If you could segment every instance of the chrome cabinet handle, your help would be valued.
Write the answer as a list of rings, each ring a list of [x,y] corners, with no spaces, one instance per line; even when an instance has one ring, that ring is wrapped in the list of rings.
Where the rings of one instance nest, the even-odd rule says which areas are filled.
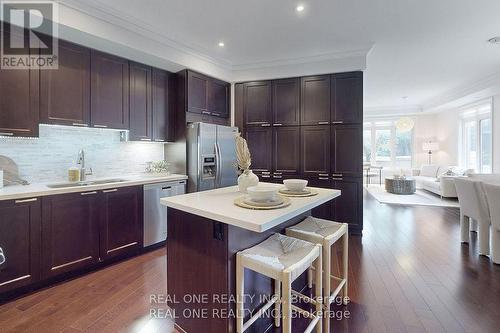
[[[330,175],[323,173],[322,173],[317,176],[323,177],[327,177]]]
[[[151,141],[151,139],[149,138],[141,138],[140,141]]]
[[[100,125],[94,124],[93,126],[96,128],[106,128],[109,126],[105,125]]]
[[[0,132],[0,136],[13,136],[14,134],[15,133],[5,132]]]
[[[219,117],[222,115],[220,113],[212,112],[211,115]]]
[[[90,192],[83,192],[79,194],[83,196],[89,195],[93,195],[98,193],[96,191],[92,191]]]
[[[343,124],[343,121],[333,121],[332,124]]]
[[[104,190],[101,192],[105,193],[109,193],[116,192],[119,190],[117,189],[112,189],[108,190]]]
[[[31,199],[27,199],[17,200],[14,202],[17,204],[24,203],[33,202],[37,201],[37,198],[29,198]]]
[[[343,174],[334,174],[336,173],[332,174],[332,177],[343,177]]]
[[[283,124],[281,123],[274,123],[273,126],[283,126]]]
[[[342,178],[334,178],[336,177],[332,178],[332,180],[342,181],[344,179]]]
[[[165,140],[161,139],[155,139],[156,142],[165,142]]]
[[[4,264],[6,262],[6,258],[2,248],[0,246],[0,265]]]
[[[274,175],[273,178],[280,179],[284,178],[282,176]]]
[[[330,123],[327,121],[322,121],[318,122],[318,125],[327,125]]]
[[[260,127],[269,127],[272,125],[268,123],[264,123],[260,125],[262,126]]]
[[[271,176],[270,175],[262,174],[261,177],[264,178],[270,178]]]
[[[203,114],[210,115],[211,113],[207,111],[202,111],[201,113]]]
[[[88,127],[88,124],[80,123],[74,123],[71,125],[75,126]]]
[[[329,180],[329,178],[327,177],[318,177],[319,180]]]

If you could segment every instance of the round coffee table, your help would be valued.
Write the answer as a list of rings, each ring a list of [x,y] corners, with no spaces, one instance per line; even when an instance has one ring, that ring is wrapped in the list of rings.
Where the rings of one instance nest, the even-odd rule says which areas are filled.
[[[385,188],[387,192],[400,195],[405,195],[414,194],[416,191],[416,184],[415,179],[411,178],[406,178],[386,177],[385,180]]]

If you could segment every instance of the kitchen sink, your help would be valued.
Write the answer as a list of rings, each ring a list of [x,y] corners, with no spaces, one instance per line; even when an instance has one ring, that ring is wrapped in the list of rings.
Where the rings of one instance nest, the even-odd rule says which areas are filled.
[[[103,180],[88,181],[76,182],[68,182],[62,183],[48,184],[47,187],[52,188],[63,188],[80,187],[94,185],[103,185],[113,183],[118,183],[126,181],[125,179],[107,179]]]

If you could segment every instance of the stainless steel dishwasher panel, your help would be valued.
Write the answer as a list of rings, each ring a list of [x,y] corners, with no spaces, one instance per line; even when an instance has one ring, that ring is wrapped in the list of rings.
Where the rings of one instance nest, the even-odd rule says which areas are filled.
[[[185,193],[186,180],[179,181],[151,184],[144,185],[144,247],[156,244],[166,240],[167,236],[167,207],[160,204],[160,199]]]

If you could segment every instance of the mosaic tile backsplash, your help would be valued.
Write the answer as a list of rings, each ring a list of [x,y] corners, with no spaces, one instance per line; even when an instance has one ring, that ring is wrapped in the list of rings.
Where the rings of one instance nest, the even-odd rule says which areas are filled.
[[[86,167],[94,169],[92,178],[114,177],[138,174],[144,172],[146,162],[164,159],[164,147],[161,143],[120,142],[120,132],[112,130],[87,128],[79,128],[64,126],[40,125],[39,132],[39,138],[6,138],[0,137],[0,155],[4,155],[14,160],[19,168],[20,176],[31,183],[62,181],[67,180],[67,169],[76,165],[77,156],[80,149],[85,149]]]

